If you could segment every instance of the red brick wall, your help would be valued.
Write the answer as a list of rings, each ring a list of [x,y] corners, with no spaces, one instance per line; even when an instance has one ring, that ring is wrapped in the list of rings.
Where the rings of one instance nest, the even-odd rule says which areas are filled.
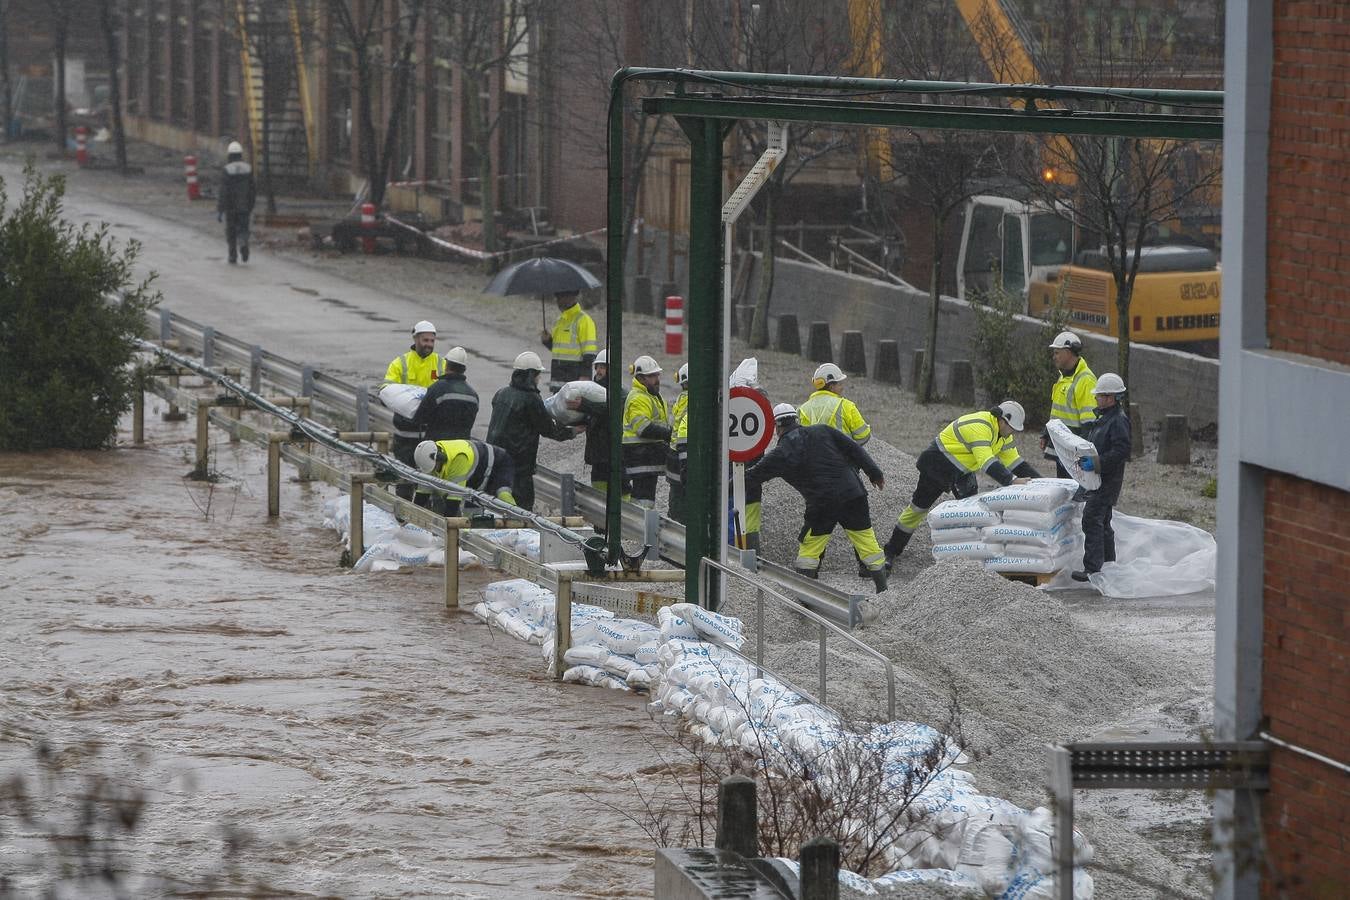
[[[1348,761],[1347,737],[1350,733],[1350,542],[1350,494],[1290,476],[1272,473],[1266,476],[1264,605],[1263,708],[1272,736],[1343,762]],[[1263,820],[1268,846],[1266,896],[1342,897],[1350,880],[1350,775],[1294,752],[1275,747],[1272,754],[1271,789],[1264,801]]]
[[[1350,117],[1346,110],[1346,85],[1350,80],[1350,3],[1275,1],[1273,10],[1274,46],[1269,159],[1268,305],[1267,326],[1272,349],[1302,353],[1350,365],[1350,259],[1344,243],[1350,210],[1346,205],[1345,186],[1350,174]]]

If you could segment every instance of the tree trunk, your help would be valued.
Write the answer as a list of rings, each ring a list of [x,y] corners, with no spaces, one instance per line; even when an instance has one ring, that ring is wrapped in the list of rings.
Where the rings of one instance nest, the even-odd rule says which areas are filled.
[[[120,174],[127,175],[127,155],[123,115],[121,102],[120,61],[116,24],[112,7],[113,0],[100,0],[100,21],[105,43],[108,64],[111,112],[111,125],[116,163]]]
[[[415,43],[416,33],[422,8],[420,4],[415,4],[407,28],[407,36],[398,58],[393,89],[391,93],[392,107],[388,113],[379,167],[382,174],[378,200],[373,200],[378,206],[383,203],[389,173],[394,170],[394,155],[397,151],[399,132],[407,106],[413,69],[411,59]]]
[[[10,73],[8,40],[9,32],[8,20],[11,7],[9,2],[0,3],[0,117],[0,141],[7,141],[10,133],[9,129],[14,118],[13,101],[13,91]]]
[[[769,347],[769,335],[768,316],[774,286],[776,265],[777,220],[776,208],[781,190],[784,168],[780,165],[771,177],[764,192],[762,262],[756,301],[748,343],[752,349],[763,349]]]
[[[1130,334],[1130,310],[1133,285],[1129,280],[1117,287],[1117,312],[1118,348],[1117,373],[1128,386],[1129,382]]]
[[[479,78],[466,81],[466,96],[473,140],[478,152],[478,173],[480,189],[480,203],[484,248],[487,253],[495,253],[497,249],[495,218],[496,193],[494,180],[492,176],[491,135],[487,120],[488,113],[481,95]]]
[[[277,211],[275,187],[272,165],[271,138],[271,115],[272,75],[274,67],[271,57],[272,49],[271,24],[265,17],[260,21],[261,31],[259,37],[263,84],[260,128],[262,144],[262,158],[263,180],[268,215],[275,215]]]
[[[61,154],[65,155],[68,127],[67,118],[66,85],[66,51],[68,28],[64,10],[59,5],[53,11],[54,16],[59,17],[54,30],[55,77],[54,110],[54,133],[55,142]]]
[[[367,174],[367,199],[378,208],[383,199],[384,189],[384,176],[379,167],[379,160],[377,156],[372,107],[371,62],[366,46],[358,46],[355,52],[358,83],[358,100],[360,116],[360,127],[359,132],[361,153]]]
[[[931,403],[935,395],[934,389],[937,335],[940,306],[940,290],[943,262],[943,247],[942,242],[943,218],[935,213],[932,220],[933,232],[933,263],[930,281],[930,304],[925,345],[925,358],[916,392],[916,399],[923,404]]]

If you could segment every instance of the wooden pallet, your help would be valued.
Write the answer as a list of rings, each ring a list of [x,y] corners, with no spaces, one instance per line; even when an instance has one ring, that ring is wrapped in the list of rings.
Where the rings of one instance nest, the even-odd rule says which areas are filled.
[[[1015,572],[1007,571],[998,573],[1009,580],[1015,581],[1037,587],[1047,584],[1064,570],[1055,571],[1055,572],[1043,573],[1021,572]]]

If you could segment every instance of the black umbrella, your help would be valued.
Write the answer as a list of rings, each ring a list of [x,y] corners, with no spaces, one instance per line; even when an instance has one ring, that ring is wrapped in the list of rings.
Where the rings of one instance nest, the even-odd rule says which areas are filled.
[[[579,265],[570,261],[551,257],[536,257],[509,266],[498,273],[485,289],[486,293],[501,295],[539,294],[544,301],[543,313],[545,329],[547,327],[547,295],[573,292],[600,287],[600,281]]]

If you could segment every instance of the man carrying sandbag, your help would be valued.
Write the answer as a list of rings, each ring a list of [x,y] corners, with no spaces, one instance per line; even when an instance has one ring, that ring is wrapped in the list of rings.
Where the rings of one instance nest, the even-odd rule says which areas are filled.
[[[1094,391],[1097,400],[1096,419],[1087,436],[1097,450],[1098,456],[1095,465],[1089,457],[1080,458],[1079,463],[1087,471],[1097,470],[1101,477],[1101,487],[1087,492],[1083,515],[1084,549],[1084,569],[1070,574],[1075,581],[1087,582],[1091,574],[1099,572],[1105,562],[1115,562],[1114,532],[1111,523],[1113,509],[1122,488],[1125,468],[1131,453],[1132,437],[1130,421],[1122,405],[1126,388],[1120,376],[1114,373],[1105,373],[1098,379]]]
[[[573,427],[557,424],[549,414],[540,395],[538,383],[543,366],[538,354],[526,350],[515,358],[510,384],[496,391],[492,403],[492,414],[487,433],[488,443],[503,447],[510,454],[514,467],[512,491],[517,506],[532,511],[534,500],[534,477],[537,467],[537,456],[540,436],[546,436],[559,441],[568,440],[585,429],[584,424]],[[575,408],[580,406],[580,401],[575,401]]]
[[[610,385],[608,357],[607,350],[601,350],[592,363],[592,380],[606,389],[606,402],[583,401],[582,408],[589,418],[584,451],[584,461],[590,468],[590,485],[602,493],[606,493],[611,476],[609,452],[610,435],[608,405],[611,388],[620,406],[625,404],[627,393],[622,384]],[[629,499],[631,484],[627,478],[622,478],[622,499]]]
[[[434,352],[437,335],[436,327],[429,321],[421,320],[412,327],[413,343],[408,350],[390,362],[385,373],[385,383],[411,385],[429,389],[444,369],[439,355]],[[414,465],[413,451],[424,436],[411,418],[395,413],[392,452],[397,460],[409,466]],[[414,500],[418,505],[430,506],[431,495],[425,492],[415,492],[411,484],[398,484],[395,494],[406,500]]]
[[[1003,486],[1040,477],[1036,469],[1020,457],[1013,436],[1024,429],[1025,411],[1017,401],[1006,400],[989,410],[970,413],[951,422],[918,457],[915,464],[921,476],[908,506],[902,511],[885,548],[885,564],[888,572],[940,496],[949,490],[958,500],[978,493],[977,473],[983,472]]]
[[[412,423],[429,441],[469,439],[479,408],[479,396],[466,380],[467,354],[463,347],[453,347],[444,356],[445,371],[427,391],[412,418]]]
[[[1072,434],[1085,437],[1095,419],[1095,402],[1093,392],[1097,379],[1081,355],[1082,341],[1074,332],[1065,331],[1057,335],[1050,345],[1053,363],[1060,376],[1052,388],[1050,417],[1065,423]],[[1048,433],[1043,433],[1039,444],[1046,458],[1054,460],[1058,478],[1072,477],[1055,454]]]
[[[888,586],[883,554],[871,525],[867,492],[857,472],[862,469],[876,489],[884,488],[884,477],[879,467],[856,441],[828,425],[801,426],[797,409],[785,402],[773,409],[778,445],[760,461],[745,472],[746,489],[780,476],[802,495],[806,506],[804,524],[799,536],[799,547],[794,569],[801,574],[817,579],[822,557],[835,526],[841,526],[874,580],[877,594]]]

